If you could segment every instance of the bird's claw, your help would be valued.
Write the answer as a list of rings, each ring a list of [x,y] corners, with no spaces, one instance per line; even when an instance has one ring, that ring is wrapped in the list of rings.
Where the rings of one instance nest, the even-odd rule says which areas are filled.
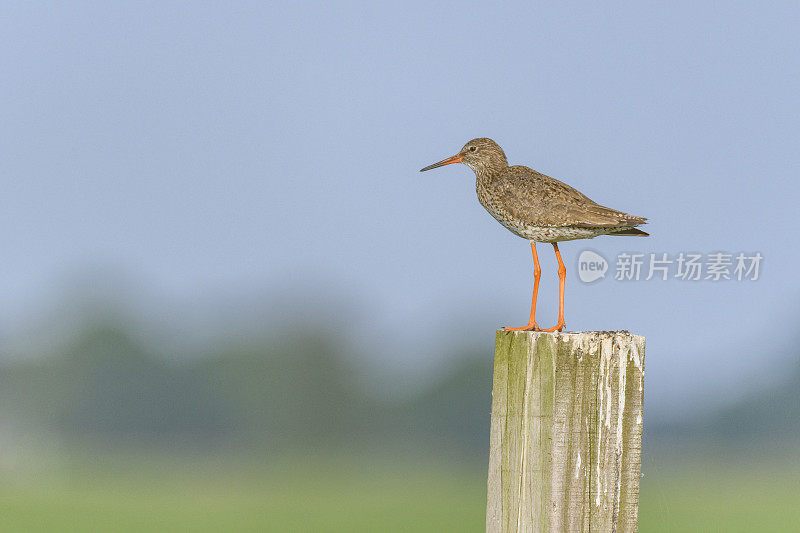
[[[528,324],[527,326],[517,327],[509,327],[507,326],[503,328],[506,331],[541,331],[540,327],[534,322],[533,324]]]
[[[560,332],[564,329],[565,325],[564,321],[559,321],[556,325],[550,328],[544,329],[539,330],[539,331],[546,332],[553,332],[557,331]]]

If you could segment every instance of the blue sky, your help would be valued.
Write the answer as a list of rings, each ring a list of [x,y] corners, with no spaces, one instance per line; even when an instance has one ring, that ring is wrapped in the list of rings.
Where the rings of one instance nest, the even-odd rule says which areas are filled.
[[[417,169],[454,153],[470,138],[489,135],[501,144],[512,163],[525,164],[567,182],[602,204],[649,218],[650,239],[603,238],[562,244],[567,270],[567,329],[627,329],[647,336],[647,394],[652,412],[673,413],[698,401],[733,396],[761,379],[780,375],[798,316],[797,231],[800,64],[796,37],[800,14],[798,4],[690,3],[582,4],[388,3],[111,3],[5,3],[0,18],[2,177],[0,229],[5,251],[0,278],[1,318],[9,329],[50,300],[69,274],[101,265],[130,272],[154,297],[192,302],[219,295],[278,294],[312,303],[319,294],[319,317],[339,313],[324,306],[340,297],[353,306],[353,315],[336,317],[364,347],[390,344],[375,354],[409,367],[429,367],[453,343],[490,351],[494,327],[526,321],[532,280],[529,245],[500,226],[476,203],[473,173],[459,164],[422,174]],[[612,259],[620,252],[760,252],[765,258],[758,282],[579,282],[574,270],[578,252],[588,247]],[[553,255],[544,244],[540,311],[543,323],[555,322],[557,285]]]

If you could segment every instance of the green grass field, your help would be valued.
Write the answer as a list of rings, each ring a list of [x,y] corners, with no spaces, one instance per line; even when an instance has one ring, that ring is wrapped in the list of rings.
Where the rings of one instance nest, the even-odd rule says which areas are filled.
[[[779,460],[755,455],[744,457],[736,455],[736,459],[726,462],[717,457],[691,459],[683,463],[675,461],[665,464],[645,465],[645,475],[641,482],[640,499],[640,532],[655,532],[693,531],[702,532],[800,532],[800,481],[797,458]]]
[[[407,462],[391,467],[386,459],[352,459],[287,461],[267,466],[240,461],[184,460],[177,462],[128,459],[43,471],[36,475],[6,476],[0,484],[0,532],[130,531],[332,531],[482,531],[484,526],[485,482],[482,472],[432,461],[426,464]],[[730,468],[723,464],[696,463],[646,467],[641,489],[640,530],[644,532],[707,531],[800,531],[800,487],[796,469],[774,463]]]

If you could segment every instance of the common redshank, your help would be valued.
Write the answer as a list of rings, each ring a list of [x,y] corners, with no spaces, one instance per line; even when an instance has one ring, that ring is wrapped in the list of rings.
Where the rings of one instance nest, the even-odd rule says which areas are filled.
[[[593,238],[600,235],[649,236],[635,227],[646,222],[646,218],[634,216],[600,205],[569,185],[525,166],[517,165],[509,166],[504,152],[499,145],[489,138],[476,138],[466,143],[457,154],[419,170],[424,171],[455,163],[464,163],[476,173],[476,191],[480,203],[495,219],[514,234],[530,241],[534,264],[534,283],[530,317],[527,325],[520,327],[505,327],[507,331],[533,330],[550,332],[564,330],[564,296],[566,271],[557,243],[561,241]],[[559,266],[559,308],[557,325],[543,330],[538,326],[535,319],[538,288],[541,272],[535,242],[552,243]]]

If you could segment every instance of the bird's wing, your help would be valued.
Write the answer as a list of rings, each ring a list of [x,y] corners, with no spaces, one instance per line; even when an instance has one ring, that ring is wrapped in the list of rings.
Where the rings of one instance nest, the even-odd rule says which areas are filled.
[[[524,167],[510,167],[498,184],[501,189],[504,203],[509,208],[513,217],[519,218],[532,225],[541,226],[566,226],[607,228],[636,226],[645,222],[645,218],[633,216],[598,204],[574,188],[556,179]]]

